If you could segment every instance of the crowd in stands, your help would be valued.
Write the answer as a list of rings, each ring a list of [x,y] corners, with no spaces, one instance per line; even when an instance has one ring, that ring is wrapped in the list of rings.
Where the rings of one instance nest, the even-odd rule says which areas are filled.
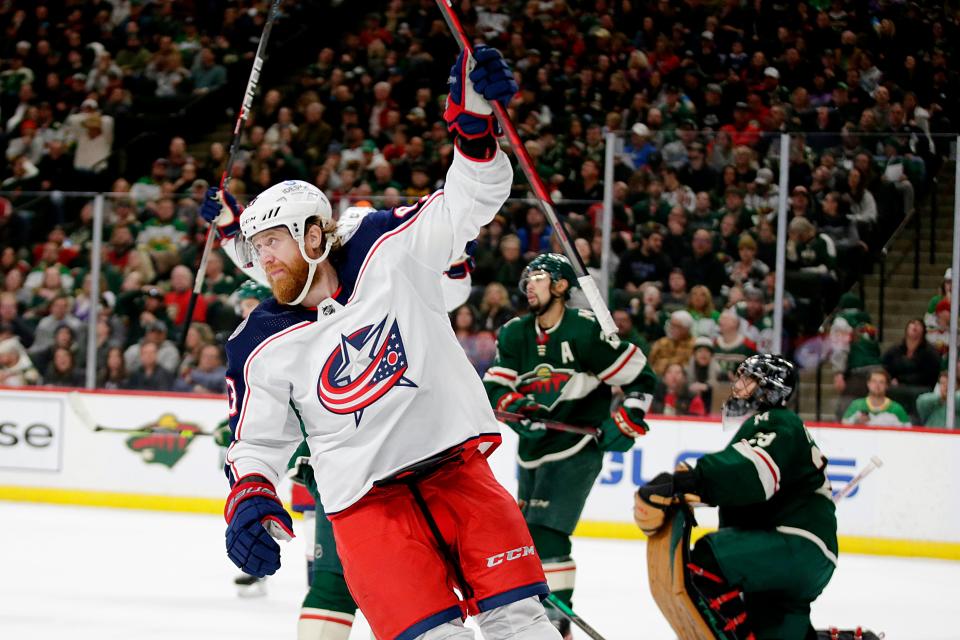
[[[894,228],[919,207],[947,153],[945,138],[960,108],[958,16],[943,5],[859,0],[682,2],[618,0],[572,3],[561,0],[465,0],[457,5],[470,36],[499,48],[514,66],[520,90],[509,107],[513,120],[585,263],[599,277],[606,133],[618,132],[612,188],[614,212],[610,298],[622,337],[642,345],[661,381],[656,410],[669,414],[712,413],[724,398],[713,392],[748,354],[771,349],[777,215],[785,201],[788,227],[784,346],[791,352],[810,336],[867,268]],[[55,190],[83,184],[93,173],[117,195],[107,205],[102,300],[96,343],[101,385],[220,392],[216,378],[224,357],[217,348],[243,314],[234,292],[243,280],[219,251],[206,267],[205,291],[182,355],[176,347],[205,232],[195,215],[204,191],[225,169],[228,149],[218,140],[194,158],[183,136],[170,136],[168,151],[143,175],[109,175],[111,141],[135,94],[161,105],[222,87],[227,63],[247,59],[256,44],[267,2],[98,1],[54,9],[43,4],[0,6],[4,43],[0,51],[0,115],[6,159],[0,190]],[[230,186],[242,201],[283,179],[306,179],[325,189],[337,209],[365,200],[382,209],[403,204],[440,186],[454,150],[442,119],[447,74],[457,48],[431,2],[376,1],[281,85],[265,87],[253,110]],[[10,198],[0,201],[0,269],[4,276],[0,314],[0,375],[10,384],[75,382],[77,366],[87,358],[84,318],[93,310],[87,273],[92,207],[50,204],[39,217]],[[516,283],[531,257],[559,246],[518,169],[512,199],[478,237],[471,303],[451,313],[451,324],[480,373],[490,364],[497,328],[525,308]],[[882,356],[891,388],[912,386],[929,393],[936,382],[916,376],[916,329],[908,326],[904,344]],[[852,315],[834,366],[844,381],[881,363],[859,364],[855,336],[868,335],[867,320]],[[781,162],[788,164],[789,188],[777,188]],[[781,158],[779,133],[791,134],[787,157]],[[944,335],[925,326],[927,341]]]

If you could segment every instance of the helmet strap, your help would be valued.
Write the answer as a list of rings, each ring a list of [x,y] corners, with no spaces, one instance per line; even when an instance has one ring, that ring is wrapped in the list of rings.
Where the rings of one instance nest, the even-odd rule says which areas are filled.
[[[290,303],[290,305],[300,305],[307,295],[313,283],[318,265],[327,259],[332,245],[325,232],[324,237],[325,248],[323,252],[318,258],[310,258],[307,254],[303,237],[298,238],[298,245],[302,256],[309,266],[307,278],[303,288],[297,298]]]

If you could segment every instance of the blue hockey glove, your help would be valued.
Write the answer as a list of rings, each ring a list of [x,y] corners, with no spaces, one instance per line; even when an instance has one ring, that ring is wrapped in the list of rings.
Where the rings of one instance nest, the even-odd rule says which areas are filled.
[[[461,280],[467,277],[476,267],[476,260],[474,256],[477,246],[477,241],[473,240],[467,243],[465,247],[464,253],[459,260],[451,264],[445,274],[449,278],[453,280]]]
[[[209,187],[199,213],[202,218],[212,224],[216,224],[220,237],[224,239],[231,238],[240,231],[239,220],[242,209],[234,198],[229,192],[221,191],[216,187]]]
[[[649,428],[643,419],[652,399],[649,394],[629,393],[621,404],[601,426],[600,441],[600,448],[605,451],[627,451],[631,449],[635,439],[647,433]]]
[[[235,484],[226,502],[224,516],[227,522],[226,539],[227,554],[237,567],[250,575],[261,577],[275,573],[280,566],[280,547],[273,538],[289,540],[294,537],[291,518],[282,505],[272,484],[260,476],[247,476]]]
[[[483,45],[478,45],[471,56],[462,51],[451,69],[449,81],[450,87],[444,117],[449,129],[466,139],[475,139],[490,135],[499,135],[501,131],[488,101],[498,101],[505,107],[518,90],[510,68],[496,49]]]
[[[548,409],[530,397],[519,393],[511,391],[500,398],[496,406],[497,410],[524,415],[527,419],[519,420],[502,420],[507,425],[522,437],[535,438],[542,437],[547,431],[542,424],[537,422],[537,418],[546,418],[549,414]]]

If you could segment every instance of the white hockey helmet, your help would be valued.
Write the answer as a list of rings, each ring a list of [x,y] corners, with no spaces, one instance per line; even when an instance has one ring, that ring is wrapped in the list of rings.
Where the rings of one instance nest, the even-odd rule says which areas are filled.
[[[300,180],[290,180],[271,186],[250,202],[240,217],[240,233],[236,246],[238,256],[246,268],[260,263],[251,239],[258,233],[284,225],[298,245],[302,256],[309,266],[307,281],[302,291],[291,304],[299,304],[307,294],[313,279],[317,265],[326,259],[333,244],[332,236],[327,234],[333,220],[331,206],[325,194],[316,186]],[[322,254],[316,258],[310,258],[305,250],[304,239],[307,222],[314,218],[318,218],[325,231],[325,245]]]

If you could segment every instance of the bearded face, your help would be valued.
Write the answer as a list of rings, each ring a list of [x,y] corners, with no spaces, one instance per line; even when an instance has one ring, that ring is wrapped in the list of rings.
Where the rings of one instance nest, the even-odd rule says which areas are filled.
[[[277,258],[275,264],[271,266],[271,273],[267,275],[274,297],[282,304],[289,304],[298,297],[306,284],[308,276],[308,263],[298,256],[288,263]]]

